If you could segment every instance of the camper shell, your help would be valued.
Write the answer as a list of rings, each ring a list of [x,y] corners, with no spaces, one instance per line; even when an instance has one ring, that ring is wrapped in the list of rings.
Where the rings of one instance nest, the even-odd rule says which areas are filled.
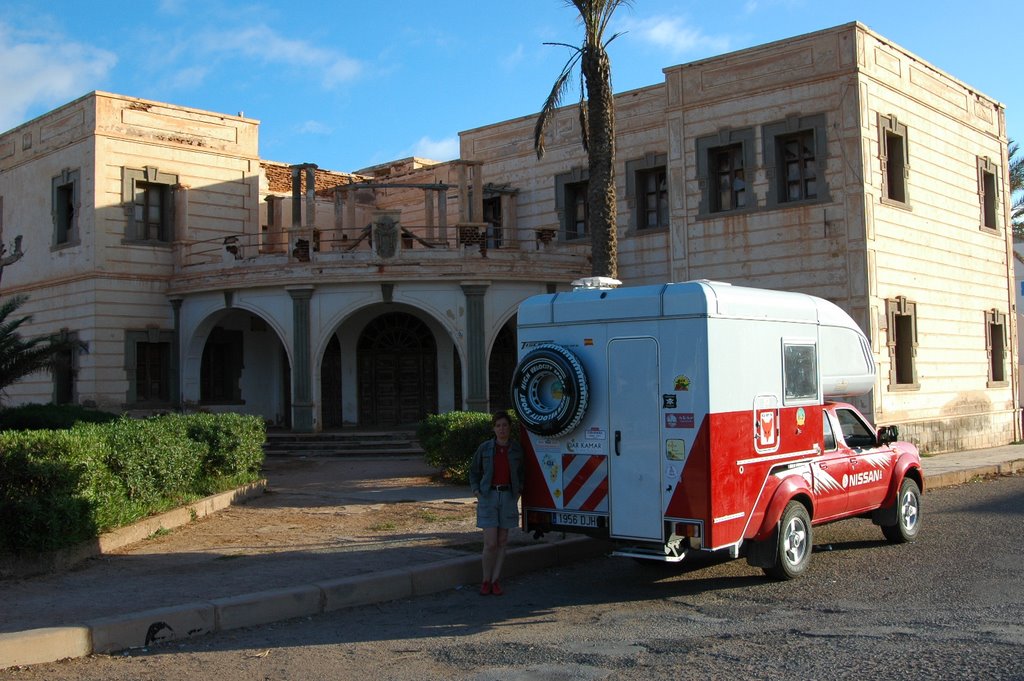
[[[875,366],[867,338],[848,314],[831,302],[805,294],[757,289],[706,280],[650,286],[614,288],[583,286],[569,292],[535,296],[523,302],[518,313],[519,359],[510,391],[527,457],[522,526],[529,532],[575,531],[614,539],[621,554],[670,561],[681,560],[689,550],[728,551],[780,577],[792,577],[804,570],[810,555],[811,525],[857,515],[871,516],[895,542],[916,537],[923,480],[918,452],[912,444],[897,441],[894,427],[877,431],[853,406],[833,400],[867,394],[875,385]]]

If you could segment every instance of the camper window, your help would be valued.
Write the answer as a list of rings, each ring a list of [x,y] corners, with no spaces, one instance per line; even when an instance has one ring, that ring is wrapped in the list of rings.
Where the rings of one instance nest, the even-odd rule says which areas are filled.
[[[785,399],[787,403],[805,400],[816,400],[818,395],[818,375],[816,359],[816,346],[812,344],[806,344],[784,343],[784,363]]]

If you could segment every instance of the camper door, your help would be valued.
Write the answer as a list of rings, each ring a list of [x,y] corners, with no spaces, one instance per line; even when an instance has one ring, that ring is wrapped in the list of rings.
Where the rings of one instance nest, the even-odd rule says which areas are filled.
[[[612,441],[609,456],[609,476],[610,536],[614,538],[659,541],[664,541],[663,522],[661,450],[661,409],[659,387],[659,348],[655,338],[613,339],[608,346],[610,429]]]

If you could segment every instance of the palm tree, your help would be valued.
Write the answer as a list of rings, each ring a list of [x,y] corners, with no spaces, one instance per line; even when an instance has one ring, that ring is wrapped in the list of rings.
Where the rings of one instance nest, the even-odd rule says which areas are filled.
[[[12,319],[12,315],[28,300],[26,296],[15,296],[0,304],[0,391],[13,384],[30,374],[40,370],[49,370],[60,354],[81,347],[81,343],[72,339],[57,335],[23,339],[18,331],[21,326],[31,321],[31,315]]]
[[[1020,237],[1024,237],[1024,157],[1018,156],[1019,146],[1017,142],[1010,140],[1008,146],[1009,170],[1011,199],[1012,203],[1011,210],[1011,222],[1014,235]]]
[[[587,196],[588,210],[587,217],[592,246],[592,275],[617,278],[617,242],[615,172],[615,122],[610,60],[606,48],[619,34],[603,39],[608,24],[616,9],[623,5],[630,5],[632,0],[569,0],[565,3],[576,8],[584,29],[584,40],[581,46],[551,43],[569,48],[572,54],[555,83],[539,114],[534,133],[535,150],[539,158],[543,158],[545,133],[578,65],[581,73],[579,110],[582,144],[587,153],[589,174]]]

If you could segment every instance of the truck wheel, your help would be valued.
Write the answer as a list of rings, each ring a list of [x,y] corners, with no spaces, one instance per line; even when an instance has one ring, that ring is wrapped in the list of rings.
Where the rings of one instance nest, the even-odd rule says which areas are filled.
[[[892,543],[906,543],[914,541],[919,533],[920,525],[920,489],[916,482],[908,477],[902,481],[896,503],[896,523],[892,525],[883,525],[881,529],[886,539]]]
[[[542,344],[527,353],[518,364],[514,373],[511,389],[511,401],[519,420],[528,431],[546,437],[560,437],[573,431],[581,422],[586,412],[589,400],[589,391],[585,372],[577,357],[568,349],[555,344]]]
[[[773,578],[783,580],[793,579],[805,572],[809,564],[812,550],[812,530],[810,518],[806,506],[795,500],[789,502],[782,516],[776,538],[776,558],[774,567],[764,568],[765,574]]]

